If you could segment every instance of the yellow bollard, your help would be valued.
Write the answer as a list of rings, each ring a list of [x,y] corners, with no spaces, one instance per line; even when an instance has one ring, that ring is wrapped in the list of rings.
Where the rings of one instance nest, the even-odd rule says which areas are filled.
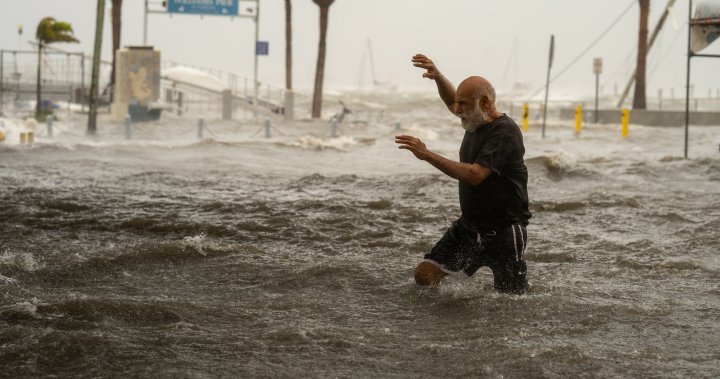
[[[5,132],[1,131],[0,132],[0,142],[1,142],[5,141],[6,137]]]
[[[575,133],[578,134],[581,132],[582,126],[582,105],[581,107],[580,105],[576,107],[575,114]]]
[[[30,131],[28,132],[27,133],[27,140],[28,144],[33,144],[34,142],[34,132]]]
[[[529,107],[527,103],[523,103],[523,110],[522,123],[522,127],[523,131],[527,132],[529,129],[529,120],[528,122],[529,116]]]
[[[27,141],[27,133],[25,132],[21,132],[20,135],[20,144],[25,144]]]
[[[628,138],[629,134],[629,124],[630,110],[625,108],[626,109],[622,109],[622,128],[621,130],[622,138]]]

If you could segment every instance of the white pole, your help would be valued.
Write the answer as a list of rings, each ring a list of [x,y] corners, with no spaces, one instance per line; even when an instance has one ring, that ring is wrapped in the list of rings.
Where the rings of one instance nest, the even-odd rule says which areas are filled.
[[[257,0],[256,12],[255,21],[255,29],[254,64],[254,88],[253,111],[253,117],[257,119],[258,107],[258,93],[259,89],[258,74],[258,60],[257,47],[259,35],[259,26],[260,6],[260,2],[261,1]]]

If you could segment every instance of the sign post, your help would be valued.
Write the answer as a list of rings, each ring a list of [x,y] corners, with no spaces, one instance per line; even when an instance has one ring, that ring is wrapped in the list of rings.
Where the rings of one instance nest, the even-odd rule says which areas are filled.
[[[254,87],[252,104],[254,117],[257,117],[258,95],[259,88],[258,75],[258,55],[266,55],[268,46],[267,42],[264,42],[265,53],[262,54],[258,46],[263,44],[258,42],[259,28],[260,0],[242,0],[245,2],[253,2],[256,4],[255,8],[248,8],[246,12],[240,14],[239,0],[168,0],[162,2],[166,10],[150,10],[148,5],[149,1],[145,0],[143,40],[144,45],[147,45],[147,14],[151,13],[156,14],[194,14],[202,16],[225,16],[243,18],[251,18],[255,23],[255,43],[254,47],[255,51],[254,60]],[[254,13],[252,16],[244,13]]]
[[[239,8],[238,4],[239,0],[206,0],[202,1],[192,0],[167,0],[167,12],[172,13],[195,14],[210,15],[237,16]]]
[[[602,68],[603,62],[602,58],[594,58],[593,63],[593,72],[596,77],[595,102],[594,123],[598,123],[598,119],[599,87],[599,76],[602,72]]]

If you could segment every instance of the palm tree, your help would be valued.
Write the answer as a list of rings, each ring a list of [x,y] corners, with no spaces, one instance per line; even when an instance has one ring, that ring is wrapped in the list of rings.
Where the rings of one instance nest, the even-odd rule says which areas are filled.
[[[39,119],[41,115],[41,74],[42,52],[44,45],[61,42],[75,43],[79,42],[73,35],[73,30],[70,23],[59,21],[52,17],[44,17],[37,26],[36,37],[38,44],[37,81],[36,88],[36,119]]]
[[[312,1],[320,7],[320,32],[319,45],[314,88],[312,111],[312,118],[321,118],[322,99],[322,95],[324,72],[326,49],[326,39],[329,8],[335,0],[314,0]]]
[[[120,47],[121,39],[121,26],[122,6],[123,0],[112,0],[112,63],[111,76],[109,81],[111,90],[110,93],[110,100],[112,101],[114,97],[115,72],[116,64],[116,59],[115,54]]]
[[[633,102],[633,109],[646,109],[646,60],[648,48],[648,42],[647,38],[648,34],[648,20],[650,4],[650,0],[638,0],[640,8],[639,33],[638,48],[636,70],[636,78]]]
[[[291,0],[285,0],[286,42],[286,89],[284,97],[284,115],[286,120],[292,120],[294,117],[294,96],[292,92],[292,9]]]
[[[285,7],[286,29],[286,90],[292,90],[292,25],[291,10],[292,12],[291,0],[285,0]]]

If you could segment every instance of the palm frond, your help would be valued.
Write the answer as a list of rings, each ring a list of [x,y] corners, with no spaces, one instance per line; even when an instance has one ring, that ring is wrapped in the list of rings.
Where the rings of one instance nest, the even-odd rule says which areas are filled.
[[[52,17],[45,17],[40,22],[37,29],[36,38],[42,43],[47,44],[59,42],[71,42],[75,43],[79,42],[73,35],[73,29],[70,23],[61,21],[57,21]]]

